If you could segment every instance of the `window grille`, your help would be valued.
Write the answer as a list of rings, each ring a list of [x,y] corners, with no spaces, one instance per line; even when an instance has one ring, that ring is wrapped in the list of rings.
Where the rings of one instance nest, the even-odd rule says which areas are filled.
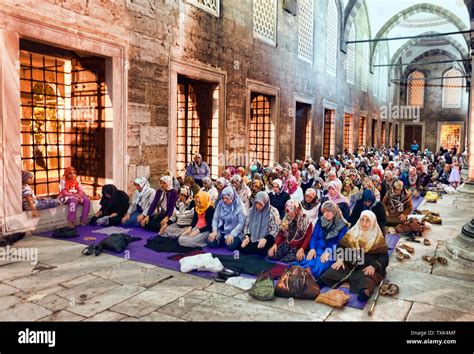
[[[302,59],[311,63],[313,55],[313,24],[314,20],[313,18],[314,4],[314,0],[301,0],[297,3],[299,4],[298,15],[298,56]]]
[[[270,97],[258,94],[260,95],[253,95],[251,103],[250,131],[249,152],[250,161],[259,160],[264,165],[272,165],[274,158],[274,153],[273,155],[274,146],[275,132],[273,124],[271,120],[271,102]]]
[[[201,9],[215,16],[219,17],[220,13],[220,0],[188,0],[188,2]]]
[[[424,103],[424,94],[425,80],[424,82],[425,75],[419,71],[415,71],[408,76],[409,81],[408,82],[408,95],[407,93],[408,101],[408,105],[412,106],[416,106],[423,107]]]
[[[460,76],[464,75],[457,69],[451,69],[446,72],[443,76],[443,101],[442,108],[461,108],[462,90],[463,80]]]
[[[262,41],[272,45],[276,45],[276,33],[277,11],[277,0],[253,0],[253,31],[254,37]]]
[[[332,76],[336,76],[337,72],[337,64],[338,32],[338,12],[335,0],[329,0],[328,5],[326,21],[326,28],[327,32],[326,37],[326,72]]]

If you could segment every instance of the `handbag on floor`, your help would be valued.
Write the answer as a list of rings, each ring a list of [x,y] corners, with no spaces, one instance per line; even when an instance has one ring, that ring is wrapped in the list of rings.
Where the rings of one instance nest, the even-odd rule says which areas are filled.
[[[275,292],[273,278],[269,272],[264,272],[258,277],[253,285],[249,291],[249,295],[254,298],[261,301],[266,301],[273,300],[275,296]]]
[[[352,296],[345,294],[342,290],[336,289],[332,289],[327,292],[323,293],[322,293],[317,297],[315,301],[318,303],[322,303],[326,304],[330,306],[339,308],[344,306],[350,298]]]
[[[58,229],[57,229],[53,232],[52,237],[57,238],[72,238],[77,237],[79,236],[77,232],[76,228],[70,227],[63,227]]]
[[[397,225],[395,228],[395,231],[400,234],[401,233],[413,232],[414,233],[420,235],[423,233],[426,227],[424,223],[417,220],[417,219],[413,218],[412,219],[408,219],[405,223]]]
[[[109,236],[97,244],[86,247],[83,251],[83,255],[90,255],[95,254],[97,257],[104,250],[108,250],[112,251],[116,253],[120,253],[124,251],[128,247],[129,243],[140,240],[142,239],[138,237],[133,237],[126,234],[121,233],[119,234],[113,234]]]
[[[320,289],[311,273],[309,269],[305,269],[298,266],[293,266],[282,274],[275,288],[275,295],[279,297],[290,298],[314,300],[320,293]]]

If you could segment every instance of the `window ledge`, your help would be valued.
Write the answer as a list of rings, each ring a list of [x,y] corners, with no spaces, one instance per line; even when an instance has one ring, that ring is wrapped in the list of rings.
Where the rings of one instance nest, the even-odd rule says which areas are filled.
[[[49,231],[60,227],[67,226],[67,205],[61,205],[57,207],[48,209],[39,210],[39,217],[33,218],[30,211],[24,211],[20,214],[6,217],[4,221],[5,233],[10,234],[18,232],[39,231]],[[91,208],[89,213],[89,217],[96,213],[100,208],[99,200],[93,200],[91,203]],[[79,210],[77,212],[77,220],[78,222],[82,211],[82,206],[79,206]]]

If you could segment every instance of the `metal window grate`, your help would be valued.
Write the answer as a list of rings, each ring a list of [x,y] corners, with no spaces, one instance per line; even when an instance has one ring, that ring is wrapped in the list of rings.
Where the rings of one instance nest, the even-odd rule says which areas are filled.
[[[264,165],[272,165],[274,157],[273,155],[274,145],[274,127],[271,121],[271,103],[270,98],[262,95],[257,95],[252,98],[251,105],[250,134],[249,156],[251,161],[258,160]]]
[[[350,152],[352,152],[353,147],[352,146],[352,115],[350,114],[345,114],[344,119],[344,149]]]
[[[367,123],[367,119],[365,116],[361,116],[360,118],[359,131],[359,138],[358,145],[361,146],[365,146],[366,144],[366,133]]]
[[[201,9],[215,16],[219,17],[220,13],[220,0],[188,0],[188,2]]]
[[[389,123],[389,140],[388,145],[392,146],[393,144],[393,124],[391,123]]]
[[[71,52],[66,55],[64,50],[44,46],[22,40],[20,44],[21,150],[22,168],[34,173],[33,189],[37,196],[53,196],[59,194],[59,183],[65,167],[72,166],[76,168],[85,192],[90,195],[97,195],[104,182],[105,176],[105,98],[107,94],[104,81],[105,63],[103,59],[94,57],[78,58]],[[57,49],[58,55],[54,55]]]
[[[299,58],[304,60],[312,64],[313,50],[313,27],[314,21],[313,17],[314,7],[314,0],[300,0],[298,3],[299,6],[298,11],[298,54]]]
[[[384,146],[386,145],[386,124],[387,123],[383,122],[381,124],[381,145]]]
[[[325,110],[324,127],[324,135],[323,154],[325,158],[329,157],[329,155],[334,154],[335,142],[335,110]]]
[[[409,75],[408,90],[408,105],[412,106],[416,106],[423,107],[424,103],[424,96],[425,80],[424,82],[425,75],[419,71],[415,71]]]
[[[447,148],[445,149],[450,149],[454,146],[455,146],[459,147],[461,135],[461,125],[457,124],[444,124],[441,126],[440,141],[440,147]]]

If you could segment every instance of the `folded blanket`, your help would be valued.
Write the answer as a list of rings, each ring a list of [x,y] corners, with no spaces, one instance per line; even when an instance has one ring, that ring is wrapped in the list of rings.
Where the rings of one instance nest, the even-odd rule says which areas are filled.
[[[203,271],[218,272],[224,269],[224,267],[218,258],[213,258],[211,253],[204,253],[206,254],[201,254],[193,256],[183,258],[179,260],[180,264],[180,270],[185,273],[189,272],[193,270]]]

